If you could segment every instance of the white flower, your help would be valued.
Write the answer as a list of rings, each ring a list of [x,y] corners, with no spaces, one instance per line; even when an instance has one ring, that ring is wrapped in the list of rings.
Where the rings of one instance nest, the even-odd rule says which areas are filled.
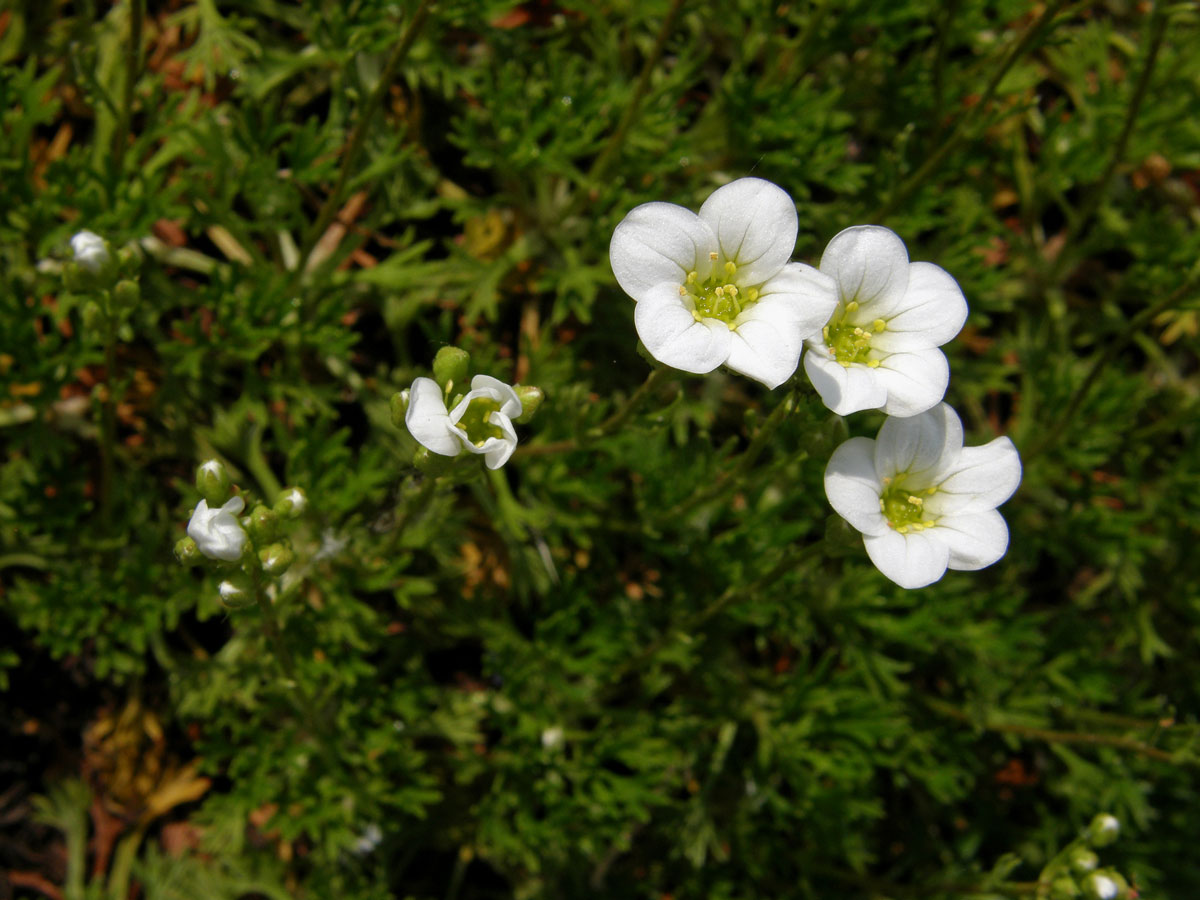
[[[906,418],[888,417],[875,439],[853,437],[835,450],[825,471],[825,490],[833,509],[863,534],[867,554],[885,576],[905,588],[918,588],[939,580],[947,569],[978,570],[1001,559],[1008,546],[1008,529],[996,508],[1013,494],[1021,480],[1021,464],[1015,446],[1005,436],[978,447],[964,447],[962,425],[955,411],[943,403],[921,414]]]
[[[218,509],[210,509],[206,500],[202,498],[194,511],[187,527],[187,533],[194,541],[202,554],[211,558],[227,561],[236,561],[241,557],[247,536],[236,516],[244,509],[244,500],[239,496],[234,496]]]
[[[83,268],[93,273],[99,272],[110,260],[110,256],[106,243],[101,237],[90,231],[84,230],[72,236],[71,245],[75,261]]]
[[[431,452],[446,456],[455,456],[464,449],[472,453],[483,455],[488,468],[498,469],[509,459],[516,447],[517,437],[511,420],[522,414],[522,403],[512,387],[490,376],[476,374],[471,383],[471,389],[449,413],[439,386],[432,378],[418,377],[412,385],[405,421],[412,436]]]
[[[905,246],[895,233],[880,226],[857,226],[843,230],[830,241],[823,254],[819,269],[837,282],[838,305],[819,338],[810,339],[804,359],[805,370],[825,404],[839,416],[876,407],[893,416],[911,416],[928,410],[943,399],[950,378],[947,360],[938,348],[959,333],[967,317],[967,303],[955,280],[939,266],[924,262],[910,263]]]
[[[716,190],[703,204],[698,215],[680,206],[660,201],[635,207],[615,229],[610,246],[610,262],[618,283],[636,302],[635,325],[642,342],[655,358],[671,367],[700,375],[725,365],[774,389],[796,371],[805,338],[815,336],[834,310],[836,300],[833,281],[809,265],[789,262],[799,226],[793,201],[780,187],[758,178],[742,178]]]

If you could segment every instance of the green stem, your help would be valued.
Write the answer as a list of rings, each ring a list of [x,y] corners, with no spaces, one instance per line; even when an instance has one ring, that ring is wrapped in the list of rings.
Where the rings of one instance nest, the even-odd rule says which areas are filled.
[[[518,448],[517,454],[524,456],[554,454],[579,449],[589,443],[615,432],[624,425],[643,402],[659,385],[677,376],[678,371],[665,367],[660,367],[652,370],[644,381],[627,400],[625,404],[599,425],[589,430],[579,438],[538,445],[529,445]]]
[[[1072,247],[1075,240],[1094,217],[1116,174],[1117,170],[1124,161],[1129,140],[1131,136],[1164,40],[1168,20],[1160,2],[1154,5],[1145,60],[1126,111],[1121,130],[1115,142],[1106,168],[1089,193],[1082,209],[1073,219],[1066,231],[1064,247]],[[1071,255],[1065,252],[1056,259],[1054,278],[1050,280],[1056,283]]]
[[[1176,762],[1175,755],[1135,739],[1114,735],[1063,731],[988,720],[980,721],[949,703],[932,698],[926,698],[925,703],[933,712],[990,731],[1009,734],[1050,743],[1107,746],[1131,752],[1159,761]]]
[[[104,532],[109,534],[112,515],[114,464],[116,433],[115,411],[117,386],[115,345],[116,339],[114,323],[107,307],[104,312],[105,328],[105,379],[103,387],[104,393],[101,404],[100,443],[101,458],[100,497],[100,517]]]
[[[1039,19],[1029,27],[1019,40],[1014,44],[992,76],[979,101],[960,118],[946,138],[913,175],[908,178],[867,221],[881,223],[914,194],[931,175],[941,171],[943,162],[967,137],[969,129],[988,107],[999,85],[1012,66],[1029,51],[1047,30],[1056,16],[1067,4],[1068,0],[1054,0]]]
[[[1072,395],[1062,413],[1057,418],[1055,428],[1044,431],[1041,438],[1022,454],[1025,464],[1047,450],[1069,432],[1068,425],[1078,412],[1083,401],[1090,392],[1099,376],[1125,346],[1152,320],[1179,302],[1190,289],[1200,275],[1194,270],[1175,291],[1155,304],[1143,310],[1131,319],[1116,338],[1099,354],[1082,382]]]
[[[770,569],[746,586],[731,586],[705,607],[689,616],[679,625],[663,633],[627,662],[617,667],[610,678],[608,690],[614,690],[625,678],[643,667],[679,633],[690,634],[716,616],[732,602],[741,597],[756,595],[768,587],[786,572],[809,563],[824,549],[823,537],[793,553],[787,553]]]
[[[289,648],[283,639],[274,607],[263,589],[257,575],[255,575],[255,596],[263,619],[264,629],[286,681],[302,695],[307,712],[311,714],[313,707],[297,677],[297,671],[294,659]]]
[[[792,393],[784,399],[773,411],[757,432],[746,449],[711,487],[704,491],[698,492],[660,517],[661,521],[677,520],[689,514],[697,508],[720,497],[727,491],[737,487],[741,478],[757,461],[772,435],[796,407],[796,394]]]
[[[636,117],[648,88],[651,77],[660,60],[666,44],[673,30],[675,21],[683,5],[683,0],[673,0],[661,25],[652,49],[644,63],[630,100],[609,140],[587,173],[586,182],[590,187],[601,179],[623,144]],[[576,196],[581,198],[586,195],[582,191]]]
[[[127,147],[131,123],[135,84],[141,68],[141,55],[145,0],[129,0],[129,37],[125,58],[125,75],[122,100],[114,142],[113,167],[118,179],[123,172],[124,160]]]
[[[145,835],[147,825],[141,824],[120,840],[113,858],[108,881],[108,895],[111,900],[127,900],[129,893],[129,884],[137,851]]]
[[[340,207],[345,189],[364,142],[369,125],[376,110],[381,106],[384,97],[431,10],[434,0],[421,0],[417,8],[387,60],[376,84],[361,111],[347,144],[337,181],[324,202],[314,223],[305,238],[296,268],[297,277],[303,274],[313,251],[317,243],[334,220]]]

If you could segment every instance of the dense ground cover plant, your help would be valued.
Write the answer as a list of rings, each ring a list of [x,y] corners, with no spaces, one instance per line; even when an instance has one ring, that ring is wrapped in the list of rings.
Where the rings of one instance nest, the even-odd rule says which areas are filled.
[[[1196,747],[1199,504],[1197,321],[1200,197],[1198,18],[1193,6],[1160,2],[636,3],[504,2],[63,4],[0,9],[0,541],[0,896],[288,897],[730,897],[1189,896],[1199,889]],[[889,230],[916,266],[950,273],[969,310],[918,348],[949,361],[945,401],[961,418],[966,448],[1015,446],[1024,472],[1003,513],[1010,545],[1000,562],[907,590],[875,570],[856,526],[831,510],[824,480],[837,451],[894,430],[885,401],[842,407],[806,375],[800,343],[866,383],[880,331],[822,260],[863,225]],[[696,211],[745,177],[778,187],[795,210],[766,279],[801,265],[814,294],[837,286],[830,319],[783,335],[730,375],[732,355],[680,373],[645,338],[613,237],[643,203]],[[671,303],[735,331],[747,262],[715,238],[720,271],[683,276]]]

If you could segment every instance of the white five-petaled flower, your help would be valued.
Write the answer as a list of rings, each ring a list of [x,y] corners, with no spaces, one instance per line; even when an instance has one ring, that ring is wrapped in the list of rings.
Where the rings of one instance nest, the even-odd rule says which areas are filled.
[[[996,508],[1013,494],[1021,480],[1021,463],[1015,447],[1006,436],[979,447],[963,447],[963,428],[955,411],[943,403],[921,414],[906,418],[888,417],[875,439],[854,437],[836,448],[825,471],[825,491],[834,510],[864,535],[864,545],[873,563],[888,578],[905,588],[918,588],[939,580],[947,569],[976,570],[1000,560],[1008,546],[1008,529]]]
[[[942,400],[949,381],[949,366],[940,347],[959,333],[967,317],[967,303],[956,281],[939,266],[923,262],[910,263],[904,243],[894,232],[879,226],[856,226],[842,231],[829,242],[820,261],[820,271],[833,278],[837,287],[837,306],[821,333],[809,341],[804,363],[806,372],[825,404],[839,416],[876,407],[893,416],[912,416],[929,409]]]
[[[644,345],[655,358],[669,366],[701,375],[723,365],[774,388],[786,381],[797,369],[805,338],[817,335],[837,304],[833,281],[809,265],[789,262],[796,241],[798,221],[793,201],[781,188],[760,178],[742,178],[716,190],[702,205],[698,214],[672,203],[652,202],[634,208],[615,229],[610,246],[610,263],[620,287],[636,301],[635,326]]]
[[[515,451],[517,437],[511,420],[521,415],[524,407],[512,387],[490,376],[476,374],[471,383],[471,390],[448,413],[441,389],[433,379],[419,376],[412,385],[405,420],[409,431],[418,442],[432,452],[446,456],[455,456],[463,450],[482,455],[488,468],[499,469]]]
[[[102,267],[108,263],[110,256],[106,243],[99,235],[84,229],[73,236],[70,243],[76,263],[83,268],[93,273],[99,272]]]
[[[202,554],[211,558],[227,561],[237,561],[241,556],[248,536],[237,518],[245,506],[242,496],[234,496],[218,509],[210,509],[206,500],[202,498],[192,514],[186,532],[195,542],[197,547]]]

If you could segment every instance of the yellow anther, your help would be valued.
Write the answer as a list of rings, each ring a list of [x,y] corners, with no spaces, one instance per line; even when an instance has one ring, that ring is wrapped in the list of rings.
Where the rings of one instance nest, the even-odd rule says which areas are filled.
[[[935,520],[922,520],[922,525],[927,528],[932,527],[936,524]]]
[[[886,507],[885,502],[882,497],[879,500],[879,505],[882,513],[886,511]]]
[[[912,522],[909,527],[911,527],[915,531],[919,532],[924,530],[924,526],[919,522]]]
[[[735,263],[731,261],[727,261],[724,266],[727,275],[731,276],[736,273],[737,268]]]
[[[710,251],[709,256],[710,261],[716,261],[718,258],[718,253],[714,251]]]
[[[925,493],[930,496],[934,495],[937,492],[938,488],[937,486],[933,486],[928,488]]]
[[[853,312],[859,308],[859,305],[857,301],[852,301],[847,303],[845,307],[845,312],[849,313]]]
[[[731,284],[725,286],[726,292],[731,296],[736,298],[739,292],[737,286],[732,284]]]
[[[892,478],[886,476],[882,478],[882,483],[886,486],[890,485],[892,481]]]
[[[898,533],[903,534],[908,534],[908,526],[897,526],[895,529]]]
[[[693,309],[691,312],[696,322],[702,321],[703,317],[697,309]]]
[[[882,319],[875,319],[873,323],[873,328],[875,332],[883,332],[886,328],[886,322]]]
[[[747,298],[749,302],[754,302],[758,300],[759,294],[757,288],[750,288],[747,293]]]
[[[486,440],[480,440],[475,442],[475,446],[480,448],[483,447],[486,442]]]
[[[909,495],[907,499],[909,503],[917,506],[921,506],[924,502],[922,498],[914,495]]]
[[[872,359],[867,362],[868,367],[873,368],[878,368],[880,364],[879,360]]]
[[[714,290],[714,294],[719,297],[723,297],[725,293],[725,289],[724,286],[717,286]]]
[[[859,336],[865,336],[867,333],[860,327],[855,327],[853,333],[854,335]]]
[[[681,285],[679,288],[679,294],[682,298],[682,296],[687,296],[688,292],[685,286]]]
[[[826,343],[829,343],[830,330],[828,326],[824,326],[822,330],[822,335]]]
[[[837,360],[843,367],[848,369],[851,365],[850,361]]]
[[[688,284],[692,284],[696,282],[697,278],[697,273],[694,271],[689,271],[686,276],[686,280]]]

